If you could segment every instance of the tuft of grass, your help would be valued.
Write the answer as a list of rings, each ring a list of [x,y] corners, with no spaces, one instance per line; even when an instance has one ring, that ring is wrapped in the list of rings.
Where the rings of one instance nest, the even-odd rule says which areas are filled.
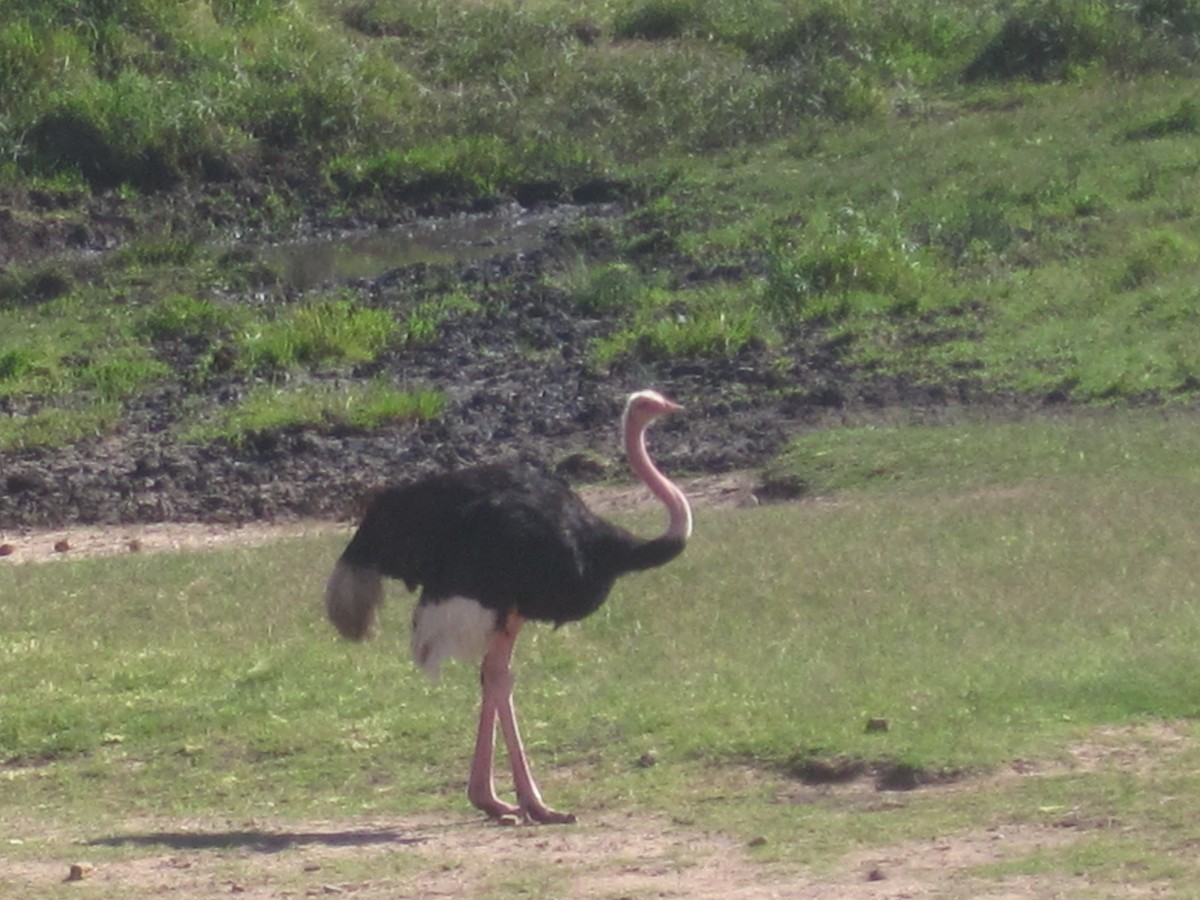
[[[626,313],[637,308],[642,294],[647,289],[643,277],[633,266],[623,262],[603,264],[581,274],[578,285],[573,290],[576,305],[584,314],[617,314]]]
[[[239,339],[239,357],[254,371],[284,370],[298,366],[313,367],[331,363],[362,362],[374,359],[396,336],[397,323],[389,311],[364,307],[348,297],[330,297],[307,302],[281,311],[273,318],[262,322],[255,330],[243,332]]]
[[[1127,138],[1131,140],[1147,140],[1182,135],[1194,135],[1200,132],[1200,105],[1194,97],[1186,97],[1181,99],[1172,111],[1159,118],[1142,125],[1137,126],[1126,131]]]
[[[856,315],[887,313],[902,315],[917,311],[930,282],[930,266],[923,249],[896,230],[880,232],[849,209],[846,222],[815,222],[798,234],[780,234],[768,257],[768,271],[760,300],[765,312],[779,324],[788,325],[811,321],[828,324]]]
[[[120,419],[121,405],[111,399],[98,401],[85,407],[61,406],[48,406],[20,415],[0,418],[0,452],[21,451],[42,448],[59,448],[99,437],[111,430]]]
[[[401,422],[432,419],[441,414],[445,397],[437,391],[400,391],[382,379],[365,383],[338,386],[312,385],[281,387],[261,385],[250,392],[237,404],[222,410],[215,418],[186,427],[180,436],[182,440],[205,443],[220,440],[240,444],[253,437],[295,427],[313,427],[323,430],[342,428],[369,430]]]
[[[15,309],[35,306],[52,301],[69,293],[73,287],[73,281],[69,275],[59,267],[50,264],[29,269],[16,268],[0,273],[0,310]]]
[[[1058,80],[1068,77],[1080,67],[1090,64],[1102,55],[1106,42],[1119,26],[1117,18],[1106,5],[1083,0],[1049,0],[1045,2],[1024,4],[1006,19],[1000,29],[965,70],[964,77],[967,81],[1026,78],[1038,81]]]
[[[399,329],[405,342],[420,344],[432,341],[437,337],[440,327],[445,323],[457,317],[472,315],[480,310],[479,304],[466,293],[459,291],[452,291],[435,298],[421,301],[408,311]]]
[[[1200,4],[1193,0],[1142,0],[1137,6],[1136,18],[1139,24],[1148,29],[1162,29],[1172,35],[1183,38],[1194,37],[1200,33]]]
[[[1125,264],[1118,278],[1117,287],[1124,290],[1134,290],[1165,278],[1176,272],[1192,270],[1200,260],[1200,245],[1178,231],[1167,229],[1151,229],[1138,236],[1134,245],[1128,249]]]
[[[709,24],[705,14],[704,4],[690,0],[641,0],[628,4],[616,14],[613,23],[613,37],[619,40],[635,40],[658,41],[681,38],[688,34],[703,32]]]
[[[36,355],[23,348],[13,348],[0,352],[0,382],[20,380],[34,369],[37,359]]]
[[[644,292],[637,308],[626,316],[626,324],[608,336],[596,340],[591,349],[592,358],[601,366],[609,366],[618,359],[631,358],[644,360],[685,359],[731,356],[745,348],[765,340],[757,312],[747,301],[743,293],[729,288],[711,287],[685,291],[651,289]]]
[[[239,321],[248,317],[241,311],[229,305],[187,294],[171,294],[153,302],[142,311],[136,328],[138,332],[153,341],[175,340],[194,341],[206,343],[234,330]]]

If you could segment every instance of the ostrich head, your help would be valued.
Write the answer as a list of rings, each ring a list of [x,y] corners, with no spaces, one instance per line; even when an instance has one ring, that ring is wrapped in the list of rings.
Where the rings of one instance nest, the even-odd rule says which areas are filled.
[[[623,418],[626,431],[641,431],[656,419],[674,412],[682,411],[683,407],[652,390],[641,390],[630,395],[626,403]]]

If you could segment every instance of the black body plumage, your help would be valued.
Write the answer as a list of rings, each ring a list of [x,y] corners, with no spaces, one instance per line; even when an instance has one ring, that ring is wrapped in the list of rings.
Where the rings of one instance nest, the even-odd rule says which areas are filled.
[[[428,477],[407,485],[385,489],[374,497],[340,561],[351,568],[402,580],[410,590],[422,589],[421,603],[465,596],[496,612],[498,624],[511,609],[524,618],[561,624],[588,616],[602,604],[619,575],[664,564],[684,550],[684,538],[669,536],[646,540],[596,516],[562,480],[531,467],[516,465],[489,465]]]

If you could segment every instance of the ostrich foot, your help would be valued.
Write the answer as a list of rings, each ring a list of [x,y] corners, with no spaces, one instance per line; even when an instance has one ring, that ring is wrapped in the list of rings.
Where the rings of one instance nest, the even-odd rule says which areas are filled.
[[[501,801],[494,793],[489,795],[485,794],[477,795],[471,793],[468,798],[472,805],[484,813],[490,818],[496,820],[501,824],[514,824],[524,817],[524,813],[520,807]]]
[[[572,824],[576,822],[576,817],[573,813],[562,812],[551,809],[541,802],[524,803],[521,808],[521,814],[527,822],[542,824]]]
[[[531,824],[571,824],[577,822],[574,814],[553,810],[540,801],[534,801],[518,806],[507,803],[494,796],[469,797],[473,805],[499,824],[509,826],[523,822]]]

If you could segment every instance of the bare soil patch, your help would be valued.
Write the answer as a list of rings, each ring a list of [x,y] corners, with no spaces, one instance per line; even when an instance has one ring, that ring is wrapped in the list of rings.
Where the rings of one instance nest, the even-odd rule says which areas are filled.
[[[93,894],[261,897],[347,895],[358,897],[480,897],[497,890],[544,895],[552,884],[555,897],[794,897],[786,879],[778,881],[750,861],[736,842],[728,838],[693,832],[655,818],[621,816],[582,827],[500,828],[475,819],[448,824],[431,821],[313,822],[301,826],[260,823],[229,826],[213,823],[135,822],[113,835],[75,840],[70,858],[14,863],[3,876],[35,896],[72,879],[87,882]],[[102,848],[134,849],[135,853],[104,860]]]
[[[971,875],[972,868],[1074,839],[1070,831],[1025,826],[934,838],[848,854],[829,875],[816,875],[753,862],[745,845],[725,836],[690,830],[661,819],[627,815],[583,827],[498,829],[475,820],[448,825],[425,821],[351,823],[315,822],[297,826],[224,827],[207,823],[133,823],[129,829],[110,836],[75,841],[69,857],[12,864],[5,877],[35,896],[62,882],[86,881],[92,894],[267,897],[341,895],[360,897],[466,897],[498,892],[579,898],[624,897],[750,898],[903,898],[933,896],[1049,896],[1070,885],[1069,877],[1057,886],[1025,880],[1014,893],[1012,882],[997,892]],[[137,854],[110,859],[96,856],[102,846],[135,847]]]
[[[100,831],[77,825],[53,834],[33,830],[45,852],[16,854],[0,871],[0,886],[19,896],[45,896],[69,882],[81,882],[88,897],[180,896],[197,897],[237,895],[258,898],[345,895],[364,898],[503,896],[550,896],[576,898],[812,898],[816,900],[906,900],[910,898],[1017,898],[1074,896],[1138,897],[1170,894],[1172,885],[1157,882],[1103,883],[1080,871],[988,879],[979,867],[1066,847],[1104,825],[1066,821],[990,823],[948,834],[917,837],[888,845],[853,849],[819,872],[785,862],[770,864],[755,861],[751,843],[656,816],[609,812],[576,826],[501,828],[474,817],[449,822],[428,817],[303,822],[134,819]],[[1023,780],[1068,772],[1112,771],[1144,776],[1167,763],[1187,738],[1183,726],[1168,722],[1099,730],[1091,739],[1068,748],[1064,758],[1042,762],[1023,760],[991,775],[925,790],[947,793],[996,790]],[[864,812],[868,796],[880,797],[864,780],[836,786],[798,786],[779,802],[804,802],[803,792]]]
[[[144,552],[199,551],[232,546],[257,546],[279,540],[333,531],[338,527],[335,523],[320,521],[299,521],[281,524],[269,523],[251,523],[236,525],[173,522],[106,526],[83,526],[59,529],[0,530],[0,545],[7,545],[10,549],[0,562],[46,562]]]

